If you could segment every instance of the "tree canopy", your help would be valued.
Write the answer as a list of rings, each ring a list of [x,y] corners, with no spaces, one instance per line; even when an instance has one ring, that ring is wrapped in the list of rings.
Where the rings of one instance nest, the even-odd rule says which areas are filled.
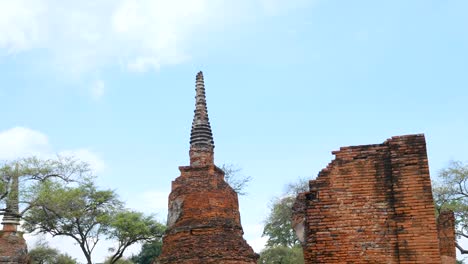
[[[131,260],[135,263],[142,264],[149,264],[153,263],[154,259],[159,256],[162,252],[162,240],[158,240],[151,242],[147,242],[143,244],[140,252],[136,255],[132,256]]]
[[[117,246],[111,250],[114,254],[108,259],[111,264],[122,258],[124,251],[130,246],[138,242],[151,242],[155,241],[160,243],[166,227],[153,219],[153,216],[146,216],[139,212],[124,210],[119,212],[111,218],[109,225],[109,229],[107,233],[108,238],[117,241]]]
[[[299,192],[307,191],[308,183],[305,179],[299,179],[298,181],[288,184],[284,193],[281,197],[274,199],[270,213],[266,219],[263,234],[268,238],[265,249],[260,254],[259,264],[268,263],[292,263],[299,264],[304,262],[303,257],[302,248],[298,239],[292,227],[292,208]]]
[[[457,239],[464,239],[468,238],[468,164],[458,161],[451,161],[448,166],[439,172],[439,181],[433,183],[433,192],[436,210],[437,214],[444,210],[451,210],[454,212],[456,221],[456,231]],[[458,242],[456,246],[462,254],[468,254],[468,249],[463,248]]]
[[[94,178],[79,174],[79,181],[68,177],[75,174],[88,166],[82,165],[78,167],[65,167],[66,171],[71,168],[77,169],[69,174],[56,174],[60,176],[42,177],[33,184],[22,187],[26,190],[23,196],[28,202],[27,209],[22,216],[24,222],[23,227],[25,231],[38,234],[49,234],[53,236],[63,236],[72,238],[80,248],[84,255],[88,264],[92,263],[92,254],[99,241],[106,239],[114,241],[116,245],[109,251],[113,253],[109,258],[109,263],[115,263],[122,259],[123,254],[127,248],[135,243],[160,239],[164,231],[164,226],[155,220],[153,216],[146,216],[142,213],[125,209],[123,204],[114,190],[106,189],[100,189],[94,182]]]
[[[88,164],[70,156],[58,156],[55,158],[45,159],[41,159],[37,157],[29,157],[11,161],[4,162],[0,168],[0,209],[4,206],[11,190],[13,179],[17,178],[20,184],[19,191],[19,203],[22,209],[18,212],[21,216],[28,210],[35,205],[36,197],[37,192],[32,191],[44,182],[50,180],[57,180],[65,183],[78,182],[92,177],[92,172]]]
[[[238,195],[245,195],[247,194],[245,190],[248,185],[252,179],[250,176],[246,176],[242,174],[241,173],[242,169],[232,164],[222,164],[221,167],[225,174],[225,180],[234,190]]]
[[[56,249],[51,247],[44,241],[40,241],[40,243],[36,244],[34,248],[33,248],[27,253],[31,259],[31,264],[77,264],[77,261],[66,253],[64,254],[60,252]]]
[[[279,246],[272,247],[268,247],[260,253],[260,257],[257,263],[260,264],[299,264],[304,263],[302,247],[298,246],[291,247]]]
[[[108,230],[112,215],[122,208],[122,203],[117,199],[117,195],[112,190],[98,190],[92,181],[76,186],[67,186],[54,181],[46,180],[34,190],[37,197],[34,207],[29,210],[24,217],[25,223],[22,227],[27,231],[48,234],[55,236],[65,236],[70,237],[76,241],[80,247],[89,263],[91,263],[91,255],[97,243]]]

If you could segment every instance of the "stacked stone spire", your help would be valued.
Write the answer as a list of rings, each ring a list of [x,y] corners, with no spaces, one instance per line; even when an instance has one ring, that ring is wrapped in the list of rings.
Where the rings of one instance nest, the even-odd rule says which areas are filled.
[[[192,125],[190,141],[190,166],[183,166],[179,167],[181,175],[172,182],[172,189],[169,196],[168,207],[167,229],[163,241],[162,252],[155,263],[162,264],[255,264],[258,257],[243,238],[243,230],[241,225],[237,192],[224,180],[224,172],[214,164],[214,143],[207,110],[203,75],[200,71],[196,77],[195,113]]]
[[[208,115],[206,100],[203,74],[200,70],[196,77],[196,88],[195,105],[194,118],[192,124],[191,134],[190,141],[191,149],[214,149],[214,142]]]
[[[3,218],[2,222],[3,228],[4,230],[9,229],[15,229],[16,231],[16,227],[20,224],[19,210],[18,201],[18,193],[19,189],[18,184],[18,177],[19,176],[15,175],[12,178],[12,182],[10,188],[9,193],[6,204],[6,209]]]
[[[196,77],[196,84],[195,107],[190,139],[190,166],[201,166],[214,165],[214,141],[208,115],[203,74],[200,70]]]

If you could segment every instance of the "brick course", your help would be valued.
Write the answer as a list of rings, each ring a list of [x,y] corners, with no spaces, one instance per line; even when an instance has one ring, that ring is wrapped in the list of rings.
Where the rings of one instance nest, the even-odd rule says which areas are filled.
[[[158,263],[195,263],[254,264],[257,257],[252,249],[242,237],[243,231],[240,221],[240,216],[238,208],[238,200],[236,192],[224,181],[224,174],[222,170],[213,165],[198,167],[180,167],[181,175],[172,184],[172,191],[169,197],[168,231],[163,239],[163,251]]]
[[[294,208],[293,225],[303,243],[305,263],[441,263],[437,228],[431,188],[424,135],[409,135],[405,136],[393,137],[382,144],[346,147],[332,153],[337,157],[326,168],[321,171],[316,179],[309,182],[309,191],[299,195]]]
[[[438,228],[439,244],[441,257],[442,261],[441,264],[448,264],[455,263],[456,261],[455,232],[454,228],[455,224],[455,217],[453,211],[441,211],[437,220]]]
[[[29,258],[27,254],[27,246],[21,232],[16,232],[16,227],[14,231],[6,231],[10,228],[4,228],[4,230],[0,232],[0,264],[24,264],[29,263]]]
[[[225,182],[223,171],[214,165],[214,143],[207,112],[203,74],[199,72],[196,78],[196,98],[195,111],[190,140],[190,166],[178,167],[182,174],[172,182],[172,190],[169,196],[168,228],[163,239],[162,254],[155,263],[167,264],[171,263],[184,264],[255,264],[258,257],[243,238],[243,230],[241,225],[237,193]]]

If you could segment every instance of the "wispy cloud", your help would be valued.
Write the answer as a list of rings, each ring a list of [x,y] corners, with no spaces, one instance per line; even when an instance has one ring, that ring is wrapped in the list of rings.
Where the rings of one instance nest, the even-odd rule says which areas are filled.
[[[95,173],[99,174],[105,170],[106,166],[105,162],[101,159],[101,157],[92,151],[88,149],[82,148],[79,149],[67,150],[59,152],[59,155],[70,156],[74,157],[89,164]]]
[[[7,53],[15,53],[30,49],[39,45],[41,25],[37,22],[39,22],[41,15],[45,12],[44,7],[41,1],[32,1],[18,0],[16,1],[0,0],[0,48],[5,49]]]
[[[74,73],[94,72],[108,66],[123,65],[125,70],[136,71],[158,70],[162,66],[186,62],[192,56],[188,52],[190,45],[200,34],[217,28],[223,30],[234,21],[242,21],[247,12],[263,14],[270,11],[276,13],[287,7],[306,0],[281,1],[277,0],[230,0],[226,1],[210,0],[113,0],[91,1],[27,0],[0,0],[0,53],[12,54],[37,49],[47,53],[58,69],[65,69]]]
[[[49,158],[55,156],[57,153],[62,155],[73,156],[85,162],[89,163],[94,172],[98,173],[103,171],[105,168],[105,162],[94,152],[86,148],[57,151],[49,142],[47,135],[39,131],[24,127],[15,127],[4,131],[0,131],[0,160],[12,160],[27,157],[34,155],[43,158]]]
[[[40,155],[46,153],[50,153],[51,149],[49,144],[48,137],[44,134],[38,131],[23,127],[16,127],[0,132],[0,160],[7,160],[16,159],[22,157],[34,155]]]

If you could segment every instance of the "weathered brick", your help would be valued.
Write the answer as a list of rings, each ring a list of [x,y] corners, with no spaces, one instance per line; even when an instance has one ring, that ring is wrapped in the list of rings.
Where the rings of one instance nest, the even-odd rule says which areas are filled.
[[[24,264],[29,263],[29,258],[27,254],[27,246],[21,232],[16,232],[16,227],[14,231],[5,231],[4,227],[4,231],[0,231],[0,263],[9,264]],[[10,228],[6,228],[7,230]]]
[[[427,158],[425,140],[423,134],[393,137],[382,144],[344,147],[337,151],[332,152],[336,157],[326,168],[321,171],[316,179],[309,182],[309,191],[299,195],[294,208],[293,222],[298,235],[303,242],[305,263],[441,263],[445,255],[448,263],[455,263],[454,252],[453,222],[445,221],[446,225],[442,230],[439,220],[439,233],[436,225]],[[439,253],[439,240],[442,236],[446,244],[442,243]]]
[[[182,174],[172,182],[172,190],[169,196],[168,228],[163,240],[163,246],[162,253],[156,262],[163,264],[172,263],[182,264],[186,263],[195,264],[255,264],[258,257],[243,238],[243,230],[241,225],[237,193],[224,181],[224,171],[214,165],[213,151],[214,145],[207,112],[203,78],[201,72],[197,75],[196,90],[196,107],[194,120],[192,126],[190,153],[190,166],[178,167]]]

